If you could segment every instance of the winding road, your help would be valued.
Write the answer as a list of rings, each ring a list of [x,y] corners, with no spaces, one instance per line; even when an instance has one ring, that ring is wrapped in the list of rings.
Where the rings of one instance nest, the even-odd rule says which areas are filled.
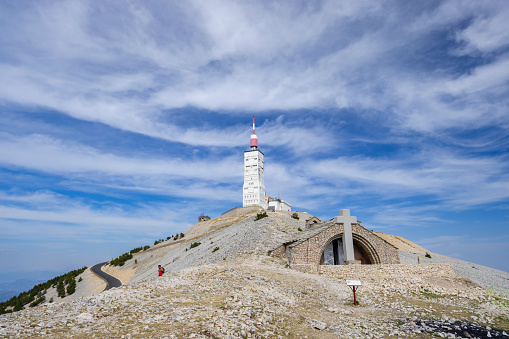
[[[107,290],[114,287],[118,287],[122,286],[122,285],[121,281],[114,277],[108,274],[101,270],[102,266],[103,266],[108,263],[107,262],[103,262],[95,265],[91,267],[91,271],[99,276],[105,280],[108,286],[104,289]]]

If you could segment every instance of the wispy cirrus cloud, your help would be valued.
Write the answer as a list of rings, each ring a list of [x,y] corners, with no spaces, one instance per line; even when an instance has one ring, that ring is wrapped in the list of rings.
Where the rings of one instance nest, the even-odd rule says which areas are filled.
[[[80,119],[100,121],[115,127],[164,138],[170,135],[183,135],[175,140],[189,143],[189,138],[175,127],[158,123],[158,110],[184,107],[188,105],[217,110],[238,110],[295,109],[325,107],[376,109],[392,107],[395,118],[408,111],[412,120],[402,119],[403,127],[422,129],[425,119],[429,122],[425,130],[447,127],[454,123],[457,128],[463,125],[456,119],[439,119],[458,113],[458,109],[442,103],[443,95],[454,95],[467,81],[480,85],[478,79],[491,69],[503,83],[506,76],[498,71],[505,69],[503,64],[481,66],[474,77],[456,79],[456,73],[445,68],[440,72],[430,72],[415,66],[424,63],[422,59],[406,60],[402,48],[408,53],[408,41],[428,39],[430,25],[439,22],[443,25],[470,17],[481,7],[471,5],[460,11],[452,11],[449,3],[430,10],[425,16],[405,8],[391,8],[394,16],[386,17],[366,3],[336,7],[330,1],[314,6],[295,5],[291,7],[276,5],[268,7],[259,4],[223,6],[211,2],[206,5],[198,3],[188,8],[178,6],[163,8],[164,12],[176,16],[200,15],[205,20],[199,25],[187,20],[181,23],[188,29],[199,33],[186,40],[186,31],[177,25],[169,25],[168,30],[184,33],[164,36],[151,34],[158,28],[167,27],[153,8],[131,5],[122,9],[129,21],[116,20],[111,22],[93,18],[96,9],[84,3],[56,8],[51,6],[30,11],[19,19],[43,26],[39,33],[58,36],[36,46],[44,53],[54,53],[55,60],[62,59],[65,67],[74,67],[75,72],[55,72],[56,64],[36,69],[29,54],[25,55],[25,64],[3,64],[3,75],[10,85],[2,87],[4,99],[52,107]],[[133,71],[111,67],[106,69],[93,67],[94,64],[117,64],[119,56],[136,66]],[[331,28],[341,33],[328,48],[316,48]],[[495,31],[499,28],[496,11],[483,10],[493,17],[490,28]],[[67,55],[57,47],[73,45],[70,40],[82,42]],[[42,40],[28,29],[20,32],[37,43]],[[400,29],[402,13],[410,16],[402,24],[413,28],[410,32]],[[499,35],[495,49],[504,47],[504,35]],[[368,18],[378,23],[371,28],[361,24]],[[479,107],[481,111],[474,122],[480,122],[487,114]],[[91,28],[92,23],[105,28],[102,32]],[[73,54],[75,49],[88,57],[84,59]],[[115,10],[109,5],[102,5],[105,12]],[[445,82],[450,83],[439,90],[436,85]],[[75,67],[89,61],[90,67]],[[422,81],[423,74],[426,81],[422,86],[414,86]],[[61,30],[61,26],[71,26],[72,30]],[[314,53],[305,53],[305,48],[312,48]],[[390,123],[398,123],[400,119],[390,119]],[[438,118],[442,123],[429,124]],[[469,26],[462,31],[475,30]],[[471,26],[481,25],[476,20]],[[355,26],[360,30],[351,32]],[[59,61],[58,70],[63,68]]]
[[[328,217],[345,205],[374,226],[393,230],[429,227],[440,223],[459,224],[457,216],[446,217],[444,211],[463,211],[474,206],[503,210],[509,198],[507,170],[509,73],[507,50],[509,39],[504,23],[509,7],[504,2],[450,1],[381,4],[371,1],[321,1],[312,3],[215,1],[178,3],[55,2],[50,0],[25,4],[1,3],[0,100],[0,208],[13,218],[4,220],[31,231],[46,228],[55,234],[74,235],[63,230],[77,215],[91,225],[73,224],[81,232],[107,230],[116,236],[125,221],[130,232],[138,234],[134,223],[146,223],[155,235],[167,219],[176,228],[194,222],[196,212],[219,213],[241,203],[242,153],[248,146],[251,115],[256,115],[260,148],[265,152],[267,193],[280,195],[294,205]],[[165,207],[183,212],[164,214]]]
[[[116,175],[145,175],[184,176],[188,178],[215,179],[240,178],[242,174],[234,169],[242,167],[240,160],[232,158],[218,159],[213,161],[201,160],[184,160],[177,158],[158,159],[141,157],[137,159],[103,152],[99,150],[76,143],[71,143],[41,135],[32,135],[18,139],[11,135],[5,135],[0,142],[0,155],[4,164],[29,168],[52,173],[80,173],[95,172]]]

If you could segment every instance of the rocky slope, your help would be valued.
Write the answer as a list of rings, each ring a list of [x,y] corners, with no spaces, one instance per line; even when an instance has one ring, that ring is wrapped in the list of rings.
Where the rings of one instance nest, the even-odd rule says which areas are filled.
[[[461,276],[435,277],[407,276],[394,279],[365,279],[363,288],[358,292],[359,306],[352,306],[352,293],[342,280],[316,275],[306,274],[287,268],[284,261],[264,255],[241,255],[218,264],[209,264],[177,271],[159,278],[147,279],[94,295],[65,303],[47,304],[10,315],[0,316],[0,337],[33,338],[215,338],[232,337],[263,338],[388,338],[394,336],[409,338],[424,338],[439,335],[447,337],[452,330],[460,331],[466,337],[475,329],[483,331],[484,336],[503,337],[509,326],[509,316],[489,301],[484,289]]]
[[[269,213],[269,217],[255,221],[257,210],[252,208],[242,208],[229,211],[218,218],[192,226],[183,239],[166,241],[136,255],[121,268],[109,266],[105,270],[120,279],[126,286],[99,293],[104,285],[87,270],[77,288],[76,294],[59,302],[49,303],[15,313],[0,316],[0,337],[89,338],[123,338],[240,337],[377,338],[396,336],[412,338],[430,337],[432,332],[451,337],[502,336],[509,328],[509,310],[493,303],[487,295],[485,288],[496,283],[500,291],[509,291],[509,274],[458,260],[434,254],[424,262],[452,262],[458,275],[438,277],[412,276],[364,279],[363,286],[358,295],[361,306],[352,306],[352,293],[341,279],[301,273],[288,268],[283,260],[266,256],[267,250],[296,234],[299,228],[304,229],[305,220],[309,215],[299,212],[300,220],[292,219],[290,213]],[[389,236],[395,245],[400,244],[405,250],[400,250],[401,262],[416,263],[423,249],[399,237]],[[157,277],[156,264],[165,265],[167,273],[162,278]]]
[[[381,232],[374,232],[374,233],[400,250],[407,252],[418,254],[422,256],[429,252],[424,248],[402,237],[397,235],[393,235],[385,234]]]
[[[168,273],[199,265],[218,263],[231,259],[240,254],[251,253],[266,254],[268,250],[288,239],[298,232],[299,228],[304,229],[305,221],[310,215],[300,212],[300,219],[294,219],[289,212],[269,212],[268,217],[254,221],[259,208],[246,207],[232,210],[225,213],[219,217],[205,222],[198,223],[185,232],[185,237],[176,241],[169,240],[154,246],[149,250],[138,253],[122,267],[106,267],[104,271],[118,278],[124,283],[141,281],[152,278],[157,274],[157,265],[162,264]],[[199,244],[198,246],[191,248],[192,243]]]

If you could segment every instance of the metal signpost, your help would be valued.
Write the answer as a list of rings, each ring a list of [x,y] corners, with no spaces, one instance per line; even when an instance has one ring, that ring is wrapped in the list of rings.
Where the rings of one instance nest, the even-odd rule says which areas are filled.
[[[362,285],[360,281],[358,280],[346,280],[347,286],[348,286],[352,289],[354,298],[354,303],[355,307],[357,305],[356,298],[356,290],[358,290]]]

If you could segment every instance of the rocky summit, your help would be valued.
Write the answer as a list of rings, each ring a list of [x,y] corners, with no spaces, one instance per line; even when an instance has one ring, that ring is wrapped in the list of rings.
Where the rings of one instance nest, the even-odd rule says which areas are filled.
[[[218,218],[197,224],[186,233],[184,239],[167,241],[137,254],[121,268],[109,266],[103,269],[121,280],[124,286],[100,292],[105,286],[88,270],[83,273],[75,295],[0,316],[0,338],[300,338],[429,338],[433,337],[456,338],[509,338],[509,316],[504,292],[508,285],[497,284],[499,292],[487,293],[487,283],[509,281],[509,274],[450,258],[456,274],[440,275],[406,274],[398,276],[380,276],[362,277],[362,285],[355,295],[359,305],[353,306],[353,293],[342,278],[300,272],[291,268],[284,259],[267,255],[268,250],[296,233],[304,221],[294,219],[283,213],[272,213],[266,218],[255,220],[256,210],[235,210]],[[408,247],[400,251],[401,262],[414,261],[416,254]],[[429,261],[447,262],[447,257],[430,254]],[[161,277],[157,277],[156,264],[166,266],[166,273]]]

